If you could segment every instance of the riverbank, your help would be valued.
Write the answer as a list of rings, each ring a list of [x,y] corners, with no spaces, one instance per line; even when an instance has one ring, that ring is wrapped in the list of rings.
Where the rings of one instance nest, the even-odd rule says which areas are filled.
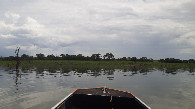
[[[142,62],[124,61],[86,61],[60,60],[32,60],[28,61],[21,61],[20,64],[20,68],[23,69],[31,69],[35,68],[41,70],[47,69],[52,70],[57,70],[61,69],[66,70],[75,70],[81,72],[89,70],[89,69],[93,71],[98,71],[102,69],[109,69],[107,70],[114,69],[124,69],[124,70],[136,72],[137,71],[144,72],[148,72],[151,70],[157,69],[162,71],[165,70],[167,71],[165,72],[174,72],[178,70],[187,70],[190,72],[194,72],[195,68],[195,64],[193,63],[162,63],[157,61],[149,62]],[[15,68],[16,62],[14,61],[0,61],[0,65],[3,66],[11,68]]]

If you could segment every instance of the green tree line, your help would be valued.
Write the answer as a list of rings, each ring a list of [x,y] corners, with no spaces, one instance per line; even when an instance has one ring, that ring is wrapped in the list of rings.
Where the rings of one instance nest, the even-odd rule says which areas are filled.
[[[14,56],[4,57],[0,57],[0,61],[10,61],[17,60],[19,58],[21,60],[76,60],[91,61],[95,61],[108,60],[106,61],[117,60],[129,61],[140,62],[152,62],[155,61],[151,58],[143,57],[139,58],[135,57],[129,57],[115,58],[114,54],[110,53],[106,53],[105,55],[102,55],[98,53],[97,54],[93,54],[90,56],[83,56],[82,54],[74,55],[64,54],[60,54],[60,56],[56,56],[52,54],[51,55],[47,55],[40,53],[38,55],[37,53],[35,57],[27,55],[28,54],[22,54],[21,57]],[[167,58],[158,60],[157,61],[164,63],[195,63],[195,61],[194,59],[184,60],[177,59],[173,58]]]

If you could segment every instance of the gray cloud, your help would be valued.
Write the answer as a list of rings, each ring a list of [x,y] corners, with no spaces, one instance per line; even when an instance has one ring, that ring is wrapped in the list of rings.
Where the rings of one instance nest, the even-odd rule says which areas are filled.
[[[0,0],[0,42],[1,44],[0,55],[4,56],[11,55],[10,53],[20,44],[23,53],[27,53],[30,55],[35,55],[36,53],[55,54],[65,53],[76,54],[81,53],[85,55],[89,55],[93,53],[100,53],[113,52],[117,57],[128,56],[136,56],[138,57],[145,56],[158,59],[168,57],[183,58],[181,59],[195,58],[195,20],[195,15],[193,15],[195,4],[192,0],[178,0],[177,2],[173,0],[111,0],[67,0],[33,0],[28,2],[24,0],[18,1],[14,1]]]

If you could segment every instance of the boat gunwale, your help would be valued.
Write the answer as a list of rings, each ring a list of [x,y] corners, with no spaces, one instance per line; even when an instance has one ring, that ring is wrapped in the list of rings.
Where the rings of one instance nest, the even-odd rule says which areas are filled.
[[[65,103],[66,100],[70,97],[74,95],[77,90],[80,90],[78,89],[75,90],[64,98],[54,106],[50,109],[59,109],[62,104]],[[152,109],[150,107],[137,97],[133,94],[129,92],[123,91],[121,92],[125,92],[130,94],[137,100],[135,101],[141,102],[139,103],[145,107],[145,108],[150,109]],[[107,89],[113,90],[120,91],[120,90],[108,88]],[[96,89],[94,88],[84,88],[87,89]],[[102,87],[96,87],[99,88],[104,88]],[[89,94],[83,94],[83,95],[87,95]],[[78,93],[78,95],[79,95],[79,94]],[[90,96],[91,95],[89,95],[89,96]],[[119,97],[120,97],[120,96],[119,95]],[[81,95],[82,95],[82,94],[81,94]]]
[[[152,109],[150,107],[137,97],[135,97],[137,101],[138,101],[144,106],[149,109]]]
[[[72,93],[71,93],[68,95],[59,102],[54,106],[50,109],[59,109],[57,107],[61,106],[59,105],[61,104],[65,101],[74,94]]]

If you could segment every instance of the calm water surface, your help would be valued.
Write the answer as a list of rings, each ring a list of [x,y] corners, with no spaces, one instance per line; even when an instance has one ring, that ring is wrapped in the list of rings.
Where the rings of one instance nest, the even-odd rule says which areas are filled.
[[[154,109],[194,109],[195,105],[195,77],[194,72],[190,72],[182,70],[177,70],[176,72],[168,73],[164,71],[155,70],[155,69],[148,72],[144,72],[140,73],[139,71],[133,72],[129,71],[125,71],[122,69],[106,70],[92,71],[88,70],[78,74],[78,71],[71,71],[64,73],[60,70],[56,70],[50,71],[46,69],[41,71],[35,68],[33,69],[20,70],[19,72],[14,71],[4,67],[0,67],[0,109],[49,109],[53,106],[63,98],[74,90],[78,88],[83,88],[105,86],[131,92],[133,93],[147,104]]]

